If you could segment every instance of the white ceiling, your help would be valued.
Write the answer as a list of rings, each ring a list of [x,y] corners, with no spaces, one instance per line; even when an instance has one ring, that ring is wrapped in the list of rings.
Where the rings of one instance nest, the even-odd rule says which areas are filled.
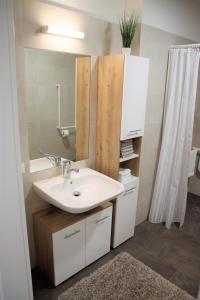
[[[133,10],[136,11],[138,16],[140,16],[142,4],[143,0],[88,0],[49,0],[45,2],[48,2],[55,3],[65,7],[69,9],[72,9],[78,11],[83,12],[88,15],[102,19],[110,22],[117,23],[118,23],[120,18],[123,14],[123,13],[126,9],[129,11]]]

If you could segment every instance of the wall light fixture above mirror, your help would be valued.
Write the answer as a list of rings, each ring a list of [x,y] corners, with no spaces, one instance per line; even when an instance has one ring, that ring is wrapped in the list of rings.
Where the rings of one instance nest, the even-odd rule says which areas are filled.
[[[76,31],[68,28],[66,27],[52,25],[48,25],[46,26],[42,26],[41,28],[41,32],[46,33],[57,35],[65,36],[68,37],[73,38],[84,39],[85,35],[85,33],[80,31]]]
[[[74,161],[87,159],[89,154],[89,127],[90,105],[90,84],[91,58],[86,56],[45,50],[25,48],[25,79],[28,121],[29,149],[30,165],[30,171],[33,172],[52,167],[56,164],[57,157]]]

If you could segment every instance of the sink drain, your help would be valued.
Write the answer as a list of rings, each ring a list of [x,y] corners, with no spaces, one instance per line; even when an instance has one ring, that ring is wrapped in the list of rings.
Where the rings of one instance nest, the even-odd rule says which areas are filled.
[[[75,191],[74,190],[73,195],[77,197],[81,195],[81,192],[79,191]]]

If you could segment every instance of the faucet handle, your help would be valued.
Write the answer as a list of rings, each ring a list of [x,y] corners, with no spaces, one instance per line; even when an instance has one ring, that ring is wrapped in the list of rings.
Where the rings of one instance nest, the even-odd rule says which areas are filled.
[[[55,156],[55,162],[57,166],[60,166],[61,164],[61,157],[59,156]]]
[[[51,162],[54,167],[60,166],[61,164],[61,157],[57,155],[53,154],[45,153],[40,150],[39,153],[43,155]]]
[[[66,159],[64,160],[63,161],[63,166],[67,167],[65,166],[71,166],[71,161],[67,159]]]

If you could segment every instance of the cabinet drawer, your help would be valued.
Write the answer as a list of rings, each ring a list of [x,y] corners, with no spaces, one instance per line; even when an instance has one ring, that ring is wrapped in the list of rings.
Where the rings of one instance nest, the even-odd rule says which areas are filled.
[[[85,219],[64,229],[52,234],[53,248],[54,270],[54,280],[55,286],[59,284],[83,268],[84,268],[85,264]]]
[[[110,251],[111,228],[112,216],[112,207],[110,207],[106,209],[87,218],[86,221],[86,265],[88,265],[96,260]]]

